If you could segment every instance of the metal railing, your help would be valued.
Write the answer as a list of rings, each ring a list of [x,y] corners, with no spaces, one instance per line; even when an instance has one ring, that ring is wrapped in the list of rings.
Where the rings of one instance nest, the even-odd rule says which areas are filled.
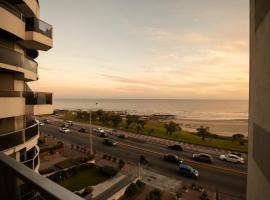
[[[19,67],[26,69],[35,73],[37,73],[37,70],[38,66],[37,62],[30,58],[24,55],[23,54],[7,48],[0,46],[0,63],[3,63]]]
[[[27,18],[26,21],[26,31],[33,31],[38,32],[50,38],[52,38],[52,32],[53,28],[52,25],[49,24],[39,19],[35,18]]]
[[[26,92],[25,91],[24,96],[26,100],[26,105],[37,105],[52,104],[52,93],[40,92]]]
[[[0,151],[3,151],[19,145],[23,144],[35,136],[39,134],[39,130],[38,123],[36,120],[33,124],[24,129],[19,130],[6,133],[0,134]]]
[[[11,199],[15,200],[28,199],[39,199],[58,200],[62,199],[69,200],[82,200],[82,198],[78,196],[57,184],[42,176],[20,163],[14,159],[5,155],[4,153],[0,152],[0,199]]]
[[[13,6],[10,4],[4,1],[0,0],[0,7],[1,7],[8,11],[15,16],[23,21],[25,21],[25,19],[22,13]]]

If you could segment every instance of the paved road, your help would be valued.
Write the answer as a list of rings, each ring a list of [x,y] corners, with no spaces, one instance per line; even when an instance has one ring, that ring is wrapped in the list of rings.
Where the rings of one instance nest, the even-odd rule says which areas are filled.
[[[171,152],[164,146],[155,144],[140,140],[136,140],[135,138],[128,140],[123,140],[113,137],[117,140],[121,141],[117,147],[104,146],[102,143],[103,139],[95,136],[93,146],[97,152],[108,154],[122,159],[128,162],[134,163],[138,163],[138,159],[141,154],[145,155],[149,163],[145,168],[162,174],[168,176],[176,178],[183,181],[183,182],[201,184],[212,189],[218,188],[220,191],[234,195],[241,196],[245,196],[246,180],[246,176],[236,173],[228,173],[228,171],[213,168],[203,164],[197,163],[192,163],[194,167],[199,170],[200,176],[197,180],[193,180],[179,176],[177,165],[167,163],[163,161],[160,152]],[[65,142],[71,143],[84,146],[89,146],[89,136],[78,132],[80,125],[73,125],[71,133],[66,134],[58,132],[58,128],[61,122],[54,122],[52,124],[41,127],[41,132],[52,135]],[[215,166],[227,168],[238,171],[246,171],[246,165],[234,165],[215,160]],[[191,152],[183,152],[182,156],[188,161],[188,157],[190,157]]]

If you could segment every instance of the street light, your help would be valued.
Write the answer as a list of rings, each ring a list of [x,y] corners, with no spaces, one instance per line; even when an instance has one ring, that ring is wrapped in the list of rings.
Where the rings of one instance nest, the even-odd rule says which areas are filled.
[[[90,105],[89,112],[89,135],[90,149],[90,155],[93,155],[93,148],[92,139],[92,135],[91,120],[91,107]],[[97,101],[92,107],[98,105]]]

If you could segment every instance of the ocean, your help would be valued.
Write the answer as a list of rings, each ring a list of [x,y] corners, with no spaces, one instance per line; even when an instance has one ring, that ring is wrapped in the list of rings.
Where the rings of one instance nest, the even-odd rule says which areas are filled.
[[[175,115],[177,119],[183,119],[206,120],[223,120],[248,119],[248,100],[197,100],[163,99],[59,99],[55,98],[54,101],[54,105],[55,109],[88,109],[91,107],[92,110],[102,109],[108,111],[122,111],[127,112],[131,114],[141,114],[145,115],[154,114],[166,114]],[[98,105],[94,105],[97,101]]]

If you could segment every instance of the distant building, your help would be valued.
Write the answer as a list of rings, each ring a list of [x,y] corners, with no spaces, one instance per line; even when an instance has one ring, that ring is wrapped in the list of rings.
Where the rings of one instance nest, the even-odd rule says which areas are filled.
[[[250,93],[249,124],[249,150],[248,169],[247,200],[270,200],[270,11],[270,0],[251,0],[250,3],[250,75]]]
[[[39,2],[36,0],[18,0],[14,1],[6,0],[0,0],[0,151],[22,163],[34,170],[38,172],[39,164],[39,149],[37,145],[39,134],[38,122],[34,120],[34,115],[50,114],[53,112],[52,99],[52,93],[33,92],[27,82],[38,80],[38,64],[35,60],[38,56],[38,50],[48,51],[52,46],[53,42],[52,37],[52,26],[44,22],[39,19]]]

